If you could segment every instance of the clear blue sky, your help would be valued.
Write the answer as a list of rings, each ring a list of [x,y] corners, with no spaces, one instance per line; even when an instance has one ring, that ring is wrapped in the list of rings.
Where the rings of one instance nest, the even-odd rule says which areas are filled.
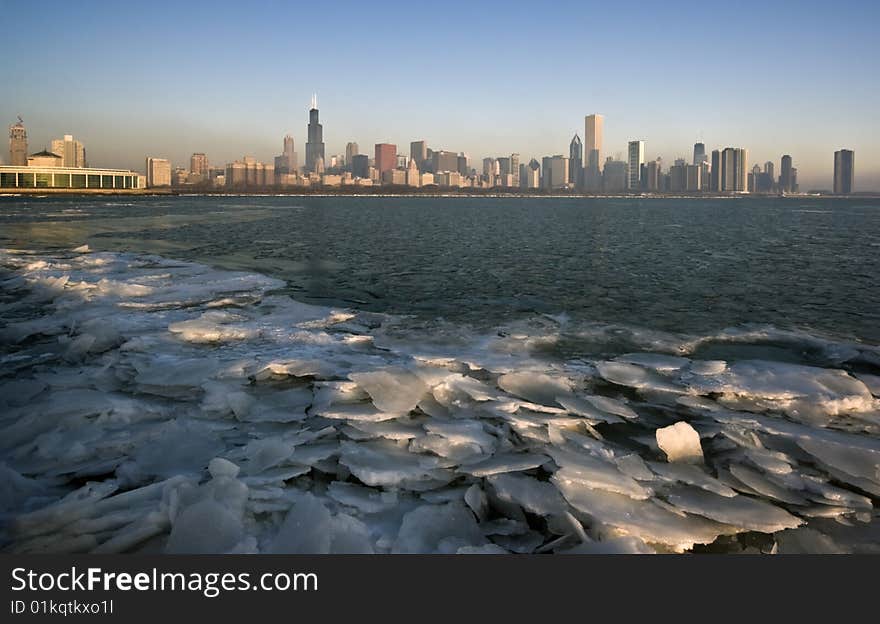
[[[792,153],[803,188],[830,187],[832,152],[842,146],[856,150],[857,189],[880,188],[880,4],[877,0],[717,2],[668,0],[641,3],[573,1],[373,2],[258,2],[79,2],[0,0],[2,19],[0,78],[0,120],[8,125],[19,112],[26,119],[32,152],[66,132],[85,142],[91,165],[142,168],[145,155],[168,157],[182,166],[193,151],[205,151],[212,163],[225,163],[248,153],[266,161],[280,152],[283,134],[293,133],[302,161],[310,95],[317,91],[328,154],[341,153],[350,139],[371,153],[374,142],[392,141],[406,154],[410,140],[425,138],[433,148],[467,152],[473,159],[519,151],[523,158],[566,152],[573,133],[583,134],[583,116],[598,111],[606,116],[606,153],[624,153],[627,139],[646,139],[648,158],[690,156],[693,142],[702,136],[709,149],[730,145],[748,147],[753,164]]]

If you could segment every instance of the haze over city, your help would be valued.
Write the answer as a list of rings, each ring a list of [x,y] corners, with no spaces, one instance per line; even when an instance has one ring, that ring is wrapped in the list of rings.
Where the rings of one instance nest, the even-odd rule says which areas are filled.
[[[224,2],[184,5],[156,1],[148,11],[121,10],[115,3],[96,2],[81,6],[49,1],[42,12],[29,11],[27,2],[4,2],[4,12],[15,19],[0,45],[10,61],[0,68],[0,84],[5,85],[0,116],[7,125],[20,113],[27,124],[33,152],[68,133],[87,143],[90,165],[142,169],[145,155],[160,156],[185,166],[193,152],[206,152],[213,163],[228,162],[247,154],[266,161],[278,154],[284,134],[292,134],[302,154],[310,95],[317,91],[328,154],[344,153],[348,140],[364,146],[390,141],[406,154],[410,141],[424,139],[433,147],[467,153],[475,164],[483,157],[519,152],[524,159],[566,153],[572,134],[583,132],[584,114],[605,114],[605,154],[625,158],[628,140],[645,139],[647,160],[689,158],[695,141],[703,140],[709,150],[734,145],[749,149],[751,163],[777,162],[784,153],[794,157],[801,189],[831,188],[833,151],[844,147],[857,152],[855,191],[880,189],[880,116],[880,88],[876,80],[880,46],[874,33],[880,10],[872,1],[803,2],[794,7],[752,2],[709,10],[697,1],[630,6],[591,2],[455,4],[431,7],[414,3],[387,3],[380,7],[344,1],[332,5]],[[51,14],[58,27],[47,32],[43,15]]]

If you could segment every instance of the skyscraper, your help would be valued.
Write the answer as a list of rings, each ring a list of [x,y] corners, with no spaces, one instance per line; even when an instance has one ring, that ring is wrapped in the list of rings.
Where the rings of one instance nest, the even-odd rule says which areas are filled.
[[[357,178],[361,178],[366,179],[370,178],[369,165],[369,157],[365,154],[355,154],[352,156],[351,165],[352,175]]]
[[[209,169],[209,163],[206,154],[202,153],[194,153],[191,155],[190,170],[191,174],[203,176],[207,177]]]
[[[375,145],[375,166],[380,175],[384,172],[397,168],[397,148],[395,144],[379,143]]]
[[[583,148],[581,140],[576,133],[570,143],[569,156],[569,181],[577,188],[582,188],[583,184]]]
[[[61,139],[55,139],[51,141],[51,152],[52,152],[62,157],[62,166],[67,167],[83,168],[87,166],[85,155],[85,149],[82,143],[74,140],[73,135],[66,135]]]
[[[283,149],[282,154],[274,158],[274,173],[280,176],[282,175],[295,174],[297,171],[298,161],[294,145],[294,140],[292,136],[286,135],[283,140]]]
[[[841,149],[834,153],[834,173],[833,190],[835,194],[848,194],[852,193],[854,182],[854,151],[845,149]]]
[[[701,142],[694,143],[693,162],[694,165],[698,165],[709,160],[706,153],[705,144]]]
[[[171,186],[171,164],[169,160],[149,157],[146,160],[146,183],[148,187]]]
[[[723,150],[720,155],[720,163],[719,190],[723,192],[747,192],[748,170],[748,153],[746,149],[728,147]],[[713,151],[713,170],[715,165]]]
[[[794,191],[793,182],[792,156],[788,155],[783,155],[781,159],[781,171],[779,179],[779,191],[782,193],[790,193]]]
[[[600,114],[592,114],[585,117],[584,157],[585,167],[585,187],[590,190],[600,190],[602,177],[601,170],[603,163],[602,157],[603,141],[604,116]]]
[[[418,141],[414,141],[410,143],[410,158],[415,161],[416,165],[420,170],[424,168],[425,161],[428,159],[428,150],[426,141],[422,140]]]
[[[348,142],[346,145],[345,164],[349,171],[352,171],[353,164],[353,160],[354,156],[359,154],[359,148],[358,143],[354,142]]]
[[[510,156],[511,173],[514,177],[514,186],[519,186],[520,164],[520,155],[517,153],[512,153]]]
[[[639,190],[641,186],[641,180],[642,166],[645,162],[645,141],[638,140],[628,142],[628,179],[627,190]]]
[[[27,166],[28,162],[27,160],[28,152],[27,133],[21,117],[18,117],[17,123],[9,126],[9,164],[13,166]]]
[[[319,122],[319,112],[317,106],[316,95],[313,95],[309,112],[309,122],[307,132],[308,140],[306,144],[306,168],[308,172],[314,172],[316,163],[319,158],[323,161],[325,155],[325,151],[322,126]]]

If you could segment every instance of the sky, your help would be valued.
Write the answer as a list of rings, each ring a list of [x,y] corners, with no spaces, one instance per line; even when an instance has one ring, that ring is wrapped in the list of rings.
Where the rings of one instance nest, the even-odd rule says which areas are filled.
[[[693,142],[703,140],[709,150],[729,146],[748,148],[750,164],[773,160],[791,153],[802,190],[831,188],[834,150],[844,148],[855,150],[856,190],[880,190],[880,4],[877,0],[708,2],[702,1],[627,2],[483,0],[470,2],[324,1],[151,2],[141,3],[0,0],[3,25],[0,41],[0,121],[11,125],[19,113],[24,118],[32,153],[67,133],[85,143],[89,165],[143,170],[145,156],[170,158],[175,166],[187,166],[192,152],[206,152],[212,164],[224,164],[248,154],[267,162],[281,152],[283,135],[292,134],[303,163],[310,96],[317,93],[327,155],[342,153],[350,140],[372,155],[374,142],[396,142],[399,153],[408,153],[410,141],[424,139],[431,148],[466,152],[478,168],[482,157],[520,153],[523,160],[567,152],[576,131],[583,139],[585,114],[605,114],[605,153],[625,156],[627,140],[645,139],[647,158],[691,158]]]

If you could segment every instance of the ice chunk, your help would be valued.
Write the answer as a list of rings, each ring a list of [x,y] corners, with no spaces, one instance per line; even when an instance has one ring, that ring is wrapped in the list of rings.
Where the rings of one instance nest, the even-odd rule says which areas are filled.
[[[331,538],[331,515],[325,504],[311,494],[306,493],[296,502],[287,514],[283,523],[267,551],[276,554],[326,554],[330,552]]]
[[[173,522],[172,528],[165,551],[171,554],[214,554],[227,552],[237,545],[243,537],[243,527],[241,518],[224,506],[213,500],[206,499],[198,502],[184,509]]]
[[[500,376],[497,381],[499,387],[509,393],[535,403],[551,406],[556,406],[556,397],[570,394],[572,390],[572,384],[568,379],[551,377],[545,374],[529,372],[515,372]]]
[[[418,553],[424,554],[437,553],[449,554],[457,552],[461,547],[477,547],[486,545],[487,541],[480,530],[471,512],[459,502],[452,502],[441,505],[423,505],[407,513],[404,517],[397,537],[392,548],[393,553],[405,554]]]
[[[239,467],[233,463],[223,458],[214,458],[209,462],[208,467],[209,472],[213,478],[224,476],[222,477],[236,478],[240,471]]]
[[[373,486],[398,486],[423,481],[430,481],[441,476],[436,469],[438,465],[436,459],[415,454],[392,443],[376,441],[356,443],[345,441],[341,443],[342,453],[339,461],[350,469],[352,473],[365,484]]]
[[[548,448],[549,453],[560,468],[555,476],[562,480],[574,483],[579,483],[590,488],[601,489],[622,494],[637,499],[646,499],[651,497],[653,493],[651,489],[641,485],[631,477],[620,471],[615,464],[605,461],[587,453],[578,453],[568,450],[553,448]]]
[[[556,397],[556,401],[571,413],[579,415],[597,422],[604,422],[612,424],[621,423],[625,421],[618,416],[596,408],[592,403],[584,400],[577,396],[571,395]]]
[[[550,483],[541,481],[529,476],[518,474],[499,474],[487,478],[498,498],[507,502],[515,503],[532,513],[545,516],[563,513],[567,507],[557,488]]]
[[[247,461],[244,465],[245,472],[250,475],[256,475],[270,468],[277,466],[290,458],[293,451],[292,445],[280,439],[266,438],[253,441],[247,444],[243,451]]]
[[[732,497],[737,495],[736,491],[709,475],[702,466],[682,463],[673,463],[651,462],[649,465],[651,470],[664,480],[671,482],[679,482],[696,486],[724,497]]]
[[[654,372],[633,364],[622,362],[600,362],[595,365],[598,372],[604,379],[612,383],[641,390],[666,392],[683,394],[685,390]]]
[[[731,497],[724,497],[704,490],[692,489],[679,489],[668,495],[667,499],[674,506],[686,512],[703,516],[722,523],[760,532],[771,533],[788,528],[794,528],[802,524],[801,520],[784,510],[769,503],[742,495]]]
[[[616,358],[616,361],[634,364],[642,367],[655,369],[661,371],[676,371],[681,369],[689,364],[691,361],[685,358],[654,353],[630,353]]]
[[[344,505],[355,508],[363,513],[372,514],[389,510],[398,504],[398,497],[396,493],[390,492],[382,492],[378,490],[350,483],[335,481],[328,486],[327,493],[331,498]]]
[[[699,434],[691,425],[683,421],[679,421],[673,425],[657,429],[655,433],[657,444],[666,455],[668,462],[703,463],[703,455]]]
[[[767,477],[752,469],[740,464],[732,464],[728,467],[732,475],[751,489],[756,492],[771,499],[794,505],[806,505],[808,501],[803,497],[797,493],[784,487]]]
[[[663,508],[651,500],[637,500],[620,494],[585,487],[582,483],[561,478],[558,473],[552,478],[565,498],[573,507],[602,525],[615,529],[649,543],[663,544],[676,551],[682,551],[690,548],[695,544],[707,544],[712,542],[720,535],[737,533],[739,529],[718,523],[699,516],[680,515]]]
[[[477,477],[484,477],[496,474],[529,470],[540,466],[549,460],[548,456],[530,453],[499,453],[488,459],[472,464],[460,467],[458,471]]]
[[[362,373],[352,373],[348,377],[368,393],[377,410],[398,414],[405,414],[414,409],[421,399],[428,391],[428,387],[419,377],[408,370],[401,368],[390,367],[385,369]]]

